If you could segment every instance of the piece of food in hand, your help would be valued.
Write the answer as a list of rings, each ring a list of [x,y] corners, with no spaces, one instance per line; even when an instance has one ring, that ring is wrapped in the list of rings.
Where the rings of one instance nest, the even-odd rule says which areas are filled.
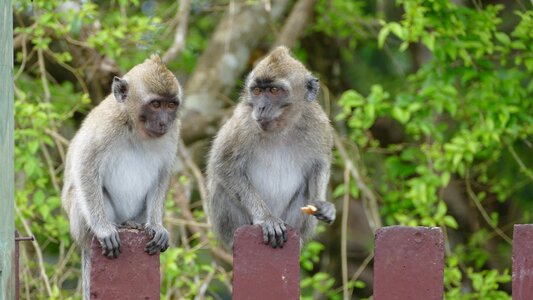
[[[314,215],[318,210],[318,208],[312,205],[308,205],[304,207],[301,207],[301,210],[307,214],[312,215]]]

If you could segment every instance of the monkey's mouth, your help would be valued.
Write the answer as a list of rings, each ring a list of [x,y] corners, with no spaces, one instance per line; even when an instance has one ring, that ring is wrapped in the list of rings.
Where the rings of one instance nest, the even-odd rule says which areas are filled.
[[[258,120],[257,122],[260,128],[264,131],[271,131],[277,128],[277,122],[274,120]]]
[[[144,128],[144,131],[148,137],[155,138],[157,138],[163,136],[167,131],[167,129],[156,129],[156,130],[148,128]]]
[[[162,136],[167,132],[158,132],[148,131],[148,135],[151,137],[157,138]]]

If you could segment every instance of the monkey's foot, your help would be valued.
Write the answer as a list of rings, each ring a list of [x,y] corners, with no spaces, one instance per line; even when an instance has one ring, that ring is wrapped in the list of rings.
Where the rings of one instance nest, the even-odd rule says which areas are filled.
[[[119,225],[119,228],[124,229],[133,229],[142,230],[144,229],[144,225],[139,223],[137,223],[133,221],[126,221]]]
[[[333,223],[336,217],[336,211],[335,207],[332,203],[325,201],[317,201],[313,203],[311,203],[311,206],[313,206],[317,208],[317,209],[313,214],[317,219],[326,223],[329,224]]]
[[[287,230],[285,224],[281,219],[271,216],[264,219],[263,221],[257,222],[257,224],[261,226],[263,235],[263,240],[265,244],[270,244],[274,248],[282,248],[284,244],[287,240]]]
[[[158,252],[164,252],[169,246],[169,234],[167,230],[161,225],[154,225],[146,224],[145,229],[151,238],[151,239],[147,244],[145,248],[145,252],[149,253],[151,255],[155,254]]]
[[[111,229],[106,231],[102,233],[95,233],[96,236],[102,247],[102,254],[108,258],[117,258],[120,252],[121,252],[120,247],[120,240],[118,232],[115,227]]]

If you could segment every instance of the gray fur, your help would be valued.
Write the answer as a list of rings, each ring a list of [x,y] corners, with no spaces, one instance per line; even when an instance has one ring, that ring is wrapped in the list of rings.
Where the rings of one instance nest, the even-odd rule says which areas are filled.
[[[206,208],[214,232],[225,248],[231,249],[233,245],[233,234],[238,227],[255,223],[262,227],[264,242],[275,248],[282,247],[286,239],[286,226],[298,229],[303,241],[307,241],[313,234],[317,218],[330,223],[335,219],[335,208],[330,202],[326,202],[326,190],[329,179],[333,140],[333,131],[328,118],[318,103],[307,99],[307,80],[310,74],[302,64],[293,58],[285,47],[279,47],[259,63],[248,77],[245,89],[232,117],[225,123],[216,136],[210,154],[207,169],[207,182],[209,195]],[[274,78],[274,83],[291,84],[282,94],[288,96],[278,101],[291,105],[283,106],[270,105],[267,119],[272,119],[275,125],[271,126],[261,126],[251,94],[255,78]],[[300,208],[312,203],[320,209],[316,218],[302,213]],[[256,103],[264,103],[264,98]]]
[[[142,64],[136,66],[124,76],[128,83],[127,93],[118,93],[119,83],[125,79],[114,80],[113,86],[118,88],[90,112],[71,142],[67,155],[62,196],[62,204],[69,217],[71,234],[82,249],[83,285],[84,299],[89,299],[90,251],[91,240],[94,235],[102,245],[103,254],[111,258],[118,257],[120,250],[120,241],[117,228],[122,224],[141,223],[152,238],[145,249],[150,255],[165,250],[168,246],[168,232],[163,226],[163,216],[164,202],[177,149],[180,123],[177,119],[173,121],[168,131],[158,138],[147,136],[144,126],[139,119],[139,112],[148,99],[163,92],[181,97],[181,88],[172,73],[163,65],[158,57],[153,56]],[[121,95],[127,97],[127,101],[117,101]]]

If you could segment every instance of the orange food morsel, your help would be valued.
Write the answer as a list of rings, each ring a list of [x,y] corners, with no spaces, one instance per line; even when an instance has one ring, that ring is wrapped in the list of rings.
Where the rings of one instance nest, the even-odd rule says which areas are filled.
[[[317,211],[318,210],[315,206],[311,205],[307,205],[307,206],[301,208],[302,211],[310,215],[314,215]]]

